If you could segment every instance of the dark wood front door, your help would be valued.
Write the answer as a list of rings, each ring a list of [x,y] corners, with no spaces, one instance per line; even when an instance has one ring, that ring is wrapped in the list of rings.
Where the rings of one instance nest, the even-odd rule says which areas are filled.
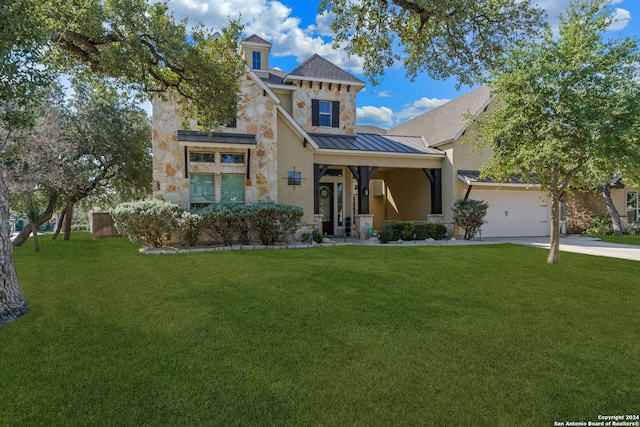
[[[321,183],[319,186],[319,212],[322,216],[322,221],[323,225],[322,232],[326,235],[335,235],[334,226],[334,183]]]

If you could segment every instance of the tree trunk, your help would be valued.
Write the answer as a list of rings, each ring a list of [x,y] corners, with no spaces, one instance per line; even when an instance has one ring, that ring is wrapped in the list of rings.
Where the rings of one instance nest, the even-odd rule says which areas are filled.
[[[558,263],[559,259],[559,254],[560,222],[560,194],[554,191],[551,194],[551,226],[550,247],[550,251],[547,259],[547,263],[552,264]]]
[[[65,210],[64,231],[64,235],[63,240],[67,241],[70,240],[72,222],[73,212],[73,205],[70,201],[66,206]]]
[[[43,224],[51,218],[57,201],[57,194],[52,194],[49,199],[48,205],[43,214],[35,223],[38,226]],[[13,241],[13,246],[18,247],[22,245],[27,239],[31,234],[32,230],[31,223],[27,223]]]
[[[11,245],[9,219],[9,207],[7,195],[7,190],[3,180],[3,173],[0,169],[0,327],[26,314],[29,310],[27,302],[18,282],[13,262],[12,246]]]
[[[621,236],[623,233],[620,216],[611,198],[610,189],[610,184],[599,184],[598,188],[602,194],[605,200],[608,211],[611,217],[613,229],[616,236]]]
[[[53,240],[55,240],[59,234],[61,232],[65,216],[65,210],[63,210],[60,214],[60,216],[56,225],[56,229],[51,238]]]
[[[34,251],[39,253],[40,249],[38,236],[38,232],[37,230],[38,226],[33,222],[29,220],[29,224],[32,230],[34,246]]]

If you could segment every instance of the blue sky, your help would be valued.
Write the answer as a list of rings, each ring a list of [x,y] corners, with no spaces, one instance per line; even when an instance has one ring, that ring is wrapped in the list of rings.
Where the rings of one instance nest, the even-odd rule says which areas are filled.
[[[332,16],[318,14],[319,0],[285,0],[279,1],[263,0],[170,0],[168,4],[170,9],[178,19],[188,18],[190,24],[202,23],[217,30],[228,23],[228,18],[239,18],[245,26],[245,35],[256,34],[274,44],[269,66],[290,72],[300,63],[316,53],[365,81],[361,71],[362,61],[356,57],[348,58],[346,52],[332,49],[332,34],[329,28]],[[392,127],[462,94],[472,89],[465,86],[456,91],[456,80],[434,81],[425,76],[418,76],[413,83],[406,76],[402,66],[387,69],[380,85],[374,89],[370,84],[358,94],[358,125],[375,125],[385,128]],[[606,37],[634,36],[640,38],[640,0],[613,0],[610,8],[619,19],[613,29],[607,32]],[[570,0],[528,0],[546,10],[552,25],[556,24],[558,14],[564,11]]]

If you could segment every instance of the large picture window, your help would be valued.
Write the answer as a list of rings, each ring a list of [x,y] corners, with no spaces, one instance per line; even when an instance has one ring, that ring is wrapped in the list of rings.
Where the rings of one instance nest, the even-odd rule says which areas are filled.
[[[215,202],[215,192],[214,175],[196,174],[192,174],[190,177],[190,199],[191,207],[204,207]]]
[[[240,174],[221,174],[221,202],[244,203],[244,194],[245,182],[244,175]]]
[[[638,191],[627,191],[627,221],[630,223],[638,222],[640,215],[640,207],[638,201]]]

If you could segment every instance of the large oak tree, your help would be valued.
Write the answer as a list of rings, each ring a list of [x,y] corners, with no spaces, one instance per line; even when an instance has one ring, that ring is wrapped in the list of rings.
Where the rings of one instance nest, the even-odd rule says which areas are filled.
[[[164,3],[149,4],[146,0],[71,0],[63,2],[55,0],[5,0],[0,5],[0,112],[0,127],[9,130],[30,125],[30,106],[40,99],[40,90],[60,72],[82,77],[91,74],[112,77],[125,89],[135,91],[145,96],[170,96],[183,106],[183,116],[194,116],[196,111],[202,112],[200,122],[207,127],[226,123],[236,114],[239,83],[245,65],[236,53],[241,26],[235,21],[218,34],[200,25],[188,30],[186,22],[176,22]],[[9,215],[6,184],[0,167],[0,326],[28,312],[28,306],[16,279],[9,236]]]
[[[476,135],[480,143],[493,149],[494,156],[482,169],[484,175],[500,180],[513,175],[521,175],[525,179],[534,177],[550,196],[552,221],[548,263],[557,263],[559,254],[559,202],[563,192],[573,186],[578,188],[593,185],[594,179],[603,180],[603,171],[612,173],[611,166],[617,164],[626,169],[633,163],[639,166],[638,148],[640,121],[640,82],[638,41],[632,38],[604,39],[604,34],[611,23],[612,18],[603,0],[576,0],[570,4],[565,14],[560,17],[559,33],[556,37],[550,29],[546,31],[541,39],[519,42],[491,74],[488,83],[499,96],[499,108],[486,116],[478,124]]]
[[[537,36],[544,25],[544,11],[537,7],[532,7],[529,1],[512,0],[322,0],[320,11],[336,14],[330,28],[335,32],[333,45],[345,47],[348,52],[364,59],[364,73],[373,84],[378,83],[386,68],[401,60],[410,78],[424,72],[436,79],[455,77],[462,84],[471,84],[490,67],[506,48],[516,40]]]

